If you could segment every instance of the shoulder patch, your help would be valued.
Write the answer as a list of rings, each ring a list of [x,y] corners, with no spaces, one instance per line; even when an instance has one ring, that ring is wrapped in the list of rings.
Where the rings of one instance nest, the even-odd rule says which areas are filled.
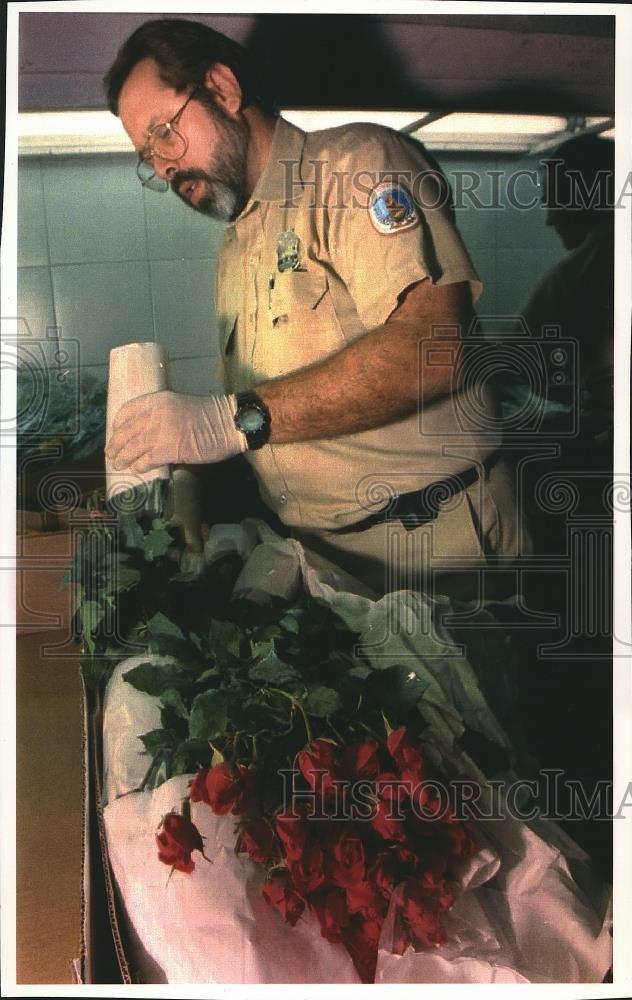
[[[412,228],[419,223],[419,211],[411,195],[404,187],[388,182],[383,182],[375,187],[371,193],[368,209],[371,221],[376,230],[381,233],[393,233]]]

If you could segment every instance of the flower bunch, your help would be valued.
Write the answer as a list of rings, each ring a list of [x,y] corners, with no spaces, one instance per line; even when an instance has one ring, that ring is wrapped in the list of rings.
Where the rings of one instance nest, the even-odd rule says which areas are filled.
[[[257,767],[223,762],[197,772],[189,787],[190,801],[207,803],[218,816],[230,813],[239,817],[237,850],[267,868],[268,876],[262,888],[264,897],[293,927],[308,907],[316,915],[324,938],[345,945],[363,982],[373,982],[381,933],[391,901],[394,915],[393,950],[401,955],[409,946],[434,946],[446,940],[441,916],[455,901],[450,886],[455,861],[471,856],[476,846],[464,824],[455,818],[440,784],[429,778],[422,749],[404,726],[389,732],[384,742],[369,740],[344,746],[323,738],[313,740],[296,755],[289,800],[268,815],[260,800]],[[188,844],[202,845],[187,828]],[[171,855],[163,850],[160,859],[172,865]],[[174,865],[182,871],[192,871],[186,862]],[[173,826],[173,813],[164,820]]]

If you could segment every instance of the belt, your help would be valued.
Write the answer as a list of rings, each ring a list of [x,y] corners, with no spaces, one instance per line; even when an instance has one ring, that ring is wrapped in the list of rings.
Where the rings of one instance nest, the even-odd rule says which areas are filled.
[[[395,496],[387,506],[359,521],[341,528],[333,529],[334,533],[343,534],[361,532],[379,523],[399,519],[405,529],[410,531],[435,519],[441,511],[441,504],[465,490],[479,478],[479,466],[474,466],[459,473],[434,482],[419,490]],[[488,471],[496,460],[497,455],[493,455],[482,466]]]

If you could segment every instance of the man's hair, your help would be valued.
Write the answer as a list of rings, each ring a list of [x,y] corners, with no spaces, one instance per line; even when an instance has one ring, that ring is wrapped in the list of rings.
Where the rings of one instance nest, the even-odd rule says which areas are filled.
[[[150,57],[157,63],[161,80],[181,93],[195,86],[203,87],[206,71],[217,62],[230,68],[242,88],[244,106],[256,101],[263,107],[268,103],[260,96],[254,81],[252,69],[248,66],[244,49],[236,42],[202,23],[190,20],[167,18],[144,23],[125,41],[103,81],[109,110],[117,116],[120,92],[129,74],[141,60]]]
[[[541,160],[554,181],[548,194],[548,200],[554,209],[558,205],[605,211],[612,208],[614,203],[614,142],[594,134],[587,134],[566,141],[555,149],[552,155]]]

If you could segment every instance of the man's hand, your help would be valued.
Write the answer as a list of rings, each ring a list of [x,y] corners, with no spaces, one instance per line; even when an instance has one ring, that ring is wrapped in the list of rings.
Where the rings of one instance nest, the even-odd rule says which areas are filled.
[[[202,397],[180,394],[165,390],[139,397],[124,404],[117,413],[106,449],[107,456],[115,469],[143,473],[163,465],[179,463],[192,464],[217,462],[243,452],[246,447],[246,436],[235,427],[236,400],[234,396],[218,396]]]

